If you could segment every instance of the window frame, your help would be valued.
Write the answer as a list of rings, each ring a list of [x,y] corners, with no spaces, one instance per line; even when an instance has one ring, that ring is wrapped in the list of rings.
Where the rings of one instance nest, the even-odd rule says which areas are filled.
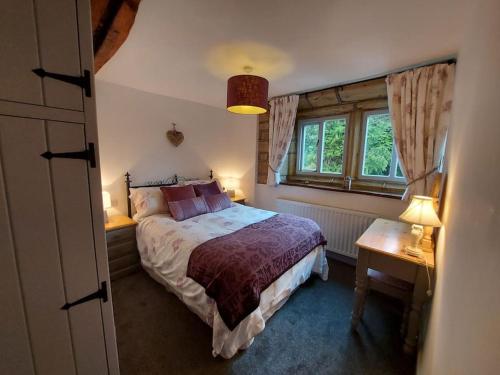
[[[388,108],[384,108],[380,109],[363,111],[363,116],[361,126],[361,140],[358,167],[358,180],[371,181],[390,182],[402,184],[406,184],[406,178],[396,176],[397,171],[397,167],[399,163],[394,137],[393,134],[393,143],[389,176],[364,175],[363,172],[365,159],[367,128],[367,120],[370,115],[385,114],[391,116]]]
[[[302,176],[323,176],[343,178],[346,174],[347,164],[346,166],[347,157],[346,157],[349,135],[349,126],[350,114],[342,114],[340,115],[327,116],[321,117],[304,119],[298,120],[297,145],[297,149],[296,174]],[[342,173],[322,172],[321,171],[323,164],[323,153],[324,145],[323,141],[324,131],[324,122],[337,119],[344,119],[346,123],[343,144],[342,167]],[[306,125],[318,124],[319,126],[318,146],[317,151],[317,166],[316,171],[302,170],[303,138],[303,130]]]

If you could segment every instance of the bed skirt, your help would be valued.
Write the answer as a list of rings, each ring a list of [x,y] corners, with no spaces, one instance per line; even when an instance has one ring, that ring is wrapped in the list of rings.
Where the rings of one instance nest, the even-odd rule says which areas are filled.
[[[238,324],[234,330],[229,330],[219,314],[214,300],[207,296],[203,287],[193,280],[188,280],[193,285],[189,285],[190,295],[179,293],[171,282],[162,276],[160,272],[152,267],[146,262],[142,261],[143,267],[153,279],[164,286],[168,291],[173,293],[207,324],[212,327],[213,333],[212,344],[213,348],[212,353],[214,357],[220,355],[228,360],[240,350],[248,348],[253,342],[254,338],[265,328],[265,322],[284,305],[292,293],[314,273],[319,275],[325,282],[328,277],[328,266],[324,246],[320,245],[287,271],[262,292],[259,307]]]

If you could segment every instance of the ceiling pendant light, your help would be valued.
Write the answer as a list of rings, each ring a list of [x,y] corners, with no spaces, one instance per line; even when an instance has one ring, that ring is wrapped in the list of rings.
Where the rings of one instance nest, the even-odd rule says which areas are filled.
[[[233,113],[242,114],[261,114],[267,112],[268,104],[268,89],[269,83],[266,78],[248,74],[238,75],[229,78],[227,85],[227,110]],[[252,71],[251,67],[245,66],[244,70],[248,73]]]

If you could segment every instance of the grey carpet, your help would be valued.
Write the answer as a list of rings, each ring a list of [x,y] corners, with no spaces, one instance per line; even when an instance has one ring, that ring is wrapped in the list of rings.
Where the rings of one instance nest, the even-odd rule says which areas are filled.
[[[252,346],[229,360],[211,357],[211,330],[176,298],[142,271],[113,282],[112,289],[116,329],[122,375],[159,374],[352,374],[413,374],[415,357],[404,355],[399,330],[402,309],[398,301],[372,292],[367,299],[364,318],[357,333],[350,330],[350,316],[353,298],[354,278],[354,268],[339,262],[330,262],[330,277],[326,283],[314,276],[296,291],[282,309],[277,312],[267,323],[264,332],[257,336]]]

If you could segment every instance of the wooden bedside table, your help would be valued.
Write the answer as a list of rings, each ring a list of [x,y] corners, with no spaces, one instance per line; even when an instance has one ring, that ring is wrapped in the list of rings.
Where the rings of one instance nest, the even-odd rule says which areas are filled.
[[[235,195],[234,197],[230,198],[232,202],[237,203],[244,205],[246,205],[245,200],[246,198],[243,196]]]
[[[417,342],[418,330],[420,318],[420,312],[423,304],[427,298],[428,281],[426,267],[426,261],[431,277],[434,267],[434,253],[423,252],[423,258],[414,257],[406,254],[403,250],[406,245],[411,243],[411,226],[405,223],[382,219],[376,219],[357,241],[355,245],[359,247],[356,270],[356,278],[355,299],[352,314],[351,324],[355,329],[363,314],[365,300],[368,283],[368,269],[376,270],[400,280],[413,284],[413,293],[407,331],[404,346],[405,352],[413,352]]]
[[[110,279],[113,281],[137,271],[140,269],[140,259],[137,248],[136,239],[136,227],[137,223],[129,217],[121,215],[118,215],[109,217],[109,223],[105,223],[106,238],[108,253],[108,258],[110,275]]]

